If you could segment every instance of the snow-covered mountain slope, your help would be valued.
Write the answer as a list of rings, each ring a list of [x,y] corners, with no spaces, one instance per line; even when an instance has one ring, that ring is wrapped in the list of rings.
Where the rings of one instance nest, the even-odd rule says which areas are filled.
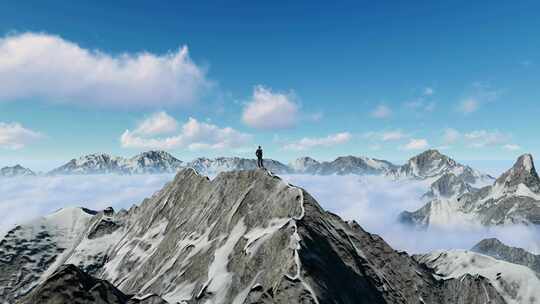
[[[145,295],[153,293],[172,303],[184,301],[194,303],[356,303],[360,300],[367,303],[485,303],[486,293],[494,304],[505,303],[494,288],[483,278],[462,277],[458,280],[437,281],[430,269],[420,265],[404,252],[397,252],[378,236],[367,232],[354,222],[345,222],[337,216],[323,210],[307,192],[284,182],[265,170],[238,171],[223,173],[211,180],[191,169],[180,170],[174,180],[153,196],[127,211],[115,213],[111,210],[95,213],[76,208],[62,210],[51,216],[13,229],[0,245],[0,303],[12,303],[15,297],[28,293],[36,284],[44,282],[63,264],[73,264],[97,278],[109,281],[125,294]]]
[[[12,166],[7,166],[0,169],[0,177],[6,177],[25,176],[32,176],[36,174],[31,170],[22,166],[17,164],[18,165]]]
[[[49,174],[97,174],[120,173],[127,173],[122,170],[122,166],[125,161],[124,158],[112,156],[108,154],[89,154],[76,159],[72,159],[67,163],[49,172]]]
[[[74,159],[64,165],[49,172],[49,174],[108,174],[112,173],[119,174],[173,173],[182,168],[193,168],[203,174],[215,175],[220,172],[239,170],[251,170],[257,168],[257,164],[255,159],[250,159],[234,157],[221,157],[213,159],[203,158],[199,158],[187,163],[185,163],[166,152],[162,151],[147,151],[130,158],[117,157],[106,154],[92,154],[83,156],[78,159]],[[292,170],[287,166],[277,161],[269,159],[264,159],[264,166],[276,174],[292,173]]]
[[[183,166],[183,162],[177,159],[167,152],[161,151],[147,151],[139,154],[133,157],[128,159],[121,157],[112,156],[107,154],[92,154],[83,156],[77,159],[73,159],[64,165],[49,172],[49,174],[107,174],[111,173],[120,174],[164,173],[174,173]]]
[[[415,257],[418,261],[434,269],[437,275],[444,279],[457,279],[467,274],[474,275],[479,275],[488,279],[498,292],[503,296],[507,303],[512,304],[523,304],[538,303],[540,300],[540,280],[536,273],[527,267],[499,260],[485,255],[463,250],[452,250],[450,251],[440,251]],[[485,303],[492,303],[492,298],[486,293],[486,299]]]
[[[423,226],[436,225],[445,225],[451,223],[464,223],[488,225],[518,224],[540,224],[540,179],[535,169],[531,154],[524,154],[518,158],[514,166],[498,178],[491,186],[487,186],[480,189],[468,189],[464,192],[449,197],[437,196],[417,211],[411,212],[404,212],[401,216],[402,220]]]
[[[174,173],[184,166],[184,163],[168,153],[163,151],[148,151],[139,154],[127,160],[122,163],[122,169],[130,173],[134,173],[138,174],[145,173]]]
[[[235,157],[220,157],[215,159],[199,158],[194,160],[186,164],[186,167],[196,169],[200,174],[210,175],[214,175],[218,173],[237,170],[252,170],[257,168],[257,161],[254,159],[250,159]],[[292,170],[287,166],[277,161],[270,159],[264,159],[263,162],[264,166],[273,173],[280,174],[292,173]]]
[[[471,250],[489,256],[512,263],[526,266],[540,275],[540,255],[534,254],[527,251],[521,248],[513,247],[506,245],[497,239],[495,238],[488,238],[490,239],[485,239],[476,244]]]
[[[304,156],[306,157],[302,157],[298,158],[289,164],[289,166],[295,173],[306,174],[313,172],[316,167],[320,165],[320,162],[310,157]]]
[[[492,177],[475,170],[468,166],[460,164],[451,158],[441,153],[437,150],[428,150],[418,155],[413,157],[405,164],[389,172],[388,175],[395,178],[403,178],[426,179],[434,181],[446,174],[451,173],[466,182],[473,185],[478,184],[483,184],[494,181]]]
[[[347,174],[370,175],[382,175],[398,167],[387,161],[367,157],[343,156],[335,159],[335,160],[328,162],[319,162],[309,157],[304,157],[297,159],[289,165],[297,173],[320,175],[331,175],[336,174],[343,175]]]

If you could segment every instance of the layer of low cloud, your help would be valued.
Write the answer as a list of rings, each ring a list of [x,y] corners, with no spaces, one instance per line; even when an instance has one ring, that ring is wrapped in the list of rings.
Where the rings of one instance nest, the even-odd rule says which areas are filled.
[[[343,144],[349,142],[352,137],[351,133],[345,132],[341,132],[343,133],[338,133],[329,135],[325,137],[316,138],[312,138],[306,137],[298,141],[290,143],[284,146],[285,149],[290,150],[296,150],[300,151],[318,147],[328,147],[336,145]]]
[[[405,150],[421,150],[425,149],[429,147],[429,144],[427,140],[422,138],[411,138],[408,143],[402,146],[402,149]]]
[[[0,237],[8,230],[15,226],[37,217],[49,214],[61,208],[68,207],[81,206],[95,210],[101,210],[109,206],[114,207],[117,211],[121,208],[128,208],[135,204],[139,204],[144,199],[160,189],[174,177],[170,175],[134,175],[130,176],[110,175],[75,176],[47,176],[4,178],[0,178],[0,212],[3,216],[0,222]]]
[[[256,129],[263,129],[267,130],[291,128],[297,124],[299,120],[299,106],[293,93],[289,93],[275,92],[270,89],[260,85],[255,87],[251,98],[245,106],[243,110],[242,119],[245,124]]]
[[[383,104],[379,104],[371,113],[371,116],[375,118],[382,119],[390,117],[392,114],[392,109],[387,106]]]
[[[186,46],[165,54],[154,54],[146,52],[112,55],[98,50],[86,49],[61,37],[42,33],[21,33],[0,38],[0,100],[15,100],[29,98],[36,98],[55,103],[65,103],[92,106],[121,108],[144,107],[167,107],[184,106],[195,102],[211,85],[205,74],[205,70],[191,60]]]
[[[127,148],[150,149],[191,149],[189,150],[212,149],[239,148],[244,145],[251,139],[251,135],[240,132],[230,127],[220,127],[216,125],[199,121],[194,118],[189,118],[180,128],[180,133],[167,136],[152,136],[166,132],[169,133],[175,130],[179,124],[176,120],[164,112],[159,112],[151,116],[147,119],[143,121],[132,131],[128,129],[121,135],[120,140],[122,147]]]
[[[3,148],[15,150],[20,149],[33,142],[43,137],[43,135],[39,132],[31,130],[16,122],[10,123],[0,122],[0,148]]]
[[[396,220],[402,210],[415,210],[424,204],[419,198],[426,190],[428,186],[425,182],[415,182],[395,181],[381,177],[371,176],[332,176],[286,175],[282,177],[295,185],[305,188],[324,208],[333,212],[348,220],[355,220],[369,232],[379,234],[395,248],[413,253],[427,252],[432,250],[457,248],[468,249],[483,238],[496,237],[510,245],[521,247],[537,252],[540,248],[540,232],[537,228],[521,226],[509,226],[488,228],[475,226],[451,226],[421,231],[399,224]],[[5,215],[0,223],[0,238],[8,230],[31,219],[49,214],[60,208],[78,206],[83,206],[97,211],[112,205],[115,209],[126,208],[139,203],[160,189],[174,177],[170,175],[135,175],[131,176],[109,175],[91,175],[87,176],[46,176],[11,178],[2,179],[0,185],[0,213]]]

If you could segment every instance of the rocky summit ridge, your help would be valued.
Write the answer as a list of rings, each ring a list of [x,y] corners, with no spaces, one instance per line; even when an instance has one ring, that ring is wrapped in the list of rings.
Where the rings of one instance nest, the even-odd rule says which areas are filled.
[[[290,185],[266,170],[251,170],[222,173],[211,180],[192,169],[183,169],[160,191],[137,206],[116,213],[110,209],[98,212],[80,208],[63,209],[54,214],[14,228],[0,242],[0,303],[11,303],[33,297],[55,297],[52,286],[59,283],[56,277],[76,277],[76,281],[91,281],[100,288],[98,293],[115,295],[100,303],[115,303],[111,299],[127,295],[136,300],[154,294],[160,296],[154,300],[172,303],[481,303],[488,301],[494,304],[506,303],[490,282],[482,276],[463,275],[454,279],[440,280],[430,268],[404,253],[393,250],[381,237],[367,232],[354,222],[346,222],[337,216],[322,209],[312,196],[303,189]],[[78,294],[95,296],[96,290],[83,284]],[[84,276],[76,270],[65,264],[71,264],[84,271]]]

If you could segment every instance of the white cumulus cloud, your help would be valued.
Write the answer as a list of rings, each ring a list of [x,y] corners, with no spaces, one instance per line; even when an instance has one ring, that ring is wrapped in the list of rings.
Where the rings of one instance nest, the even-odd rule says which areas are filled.
[[[178,128],[178,124],[176,120],[165,112],[161,111],[153,114],[149,117],[140,123],[137,128],[134,132],[145,135],[152,135],[168,133],[174,132]]]
[[[426,149],[429,145],[427,140],[425,139],[418,139],[412,138],[414,139],[410,139],[410,141],[402,147],[405,150],[419,150]]]
[[[244,108],[242,118],[244,123],[251,127],[259,129],[283,129],[293,127],[298,121],[299,105],[296,103],[294,94],[290,93],[283,93],[275,92],[263,86],[259,85],[254,88],[253,94],[251,99]]]
[[[19,123],[14,122],[10,123],[0,122],[0,147],[11,149],[20,149],[30,143],[35,141],[43,136],[41,133],[28,129],[24,127]]]
[[[221,128],[210,123],[200,122],[196,119],[190,117],[187,122],[182,125],[180,129],[180,133],[165,137],[149,136],[155,133],[145,131],[152,130],[156,130],[156,127],[163,121],[154,118],[161,116],[167,116],[166,120],[175,120],[165,113],[158,113],[145,120],[133,131],[127,130],[121,135],[120,140],[122,147],[129,148],[160,149],[165,149],[186,148],[191,150],[208,149],[238,148],[246,143],[251,139],[251,135],[240,132],[232,128],[228,127]],[[158,122],[153,126],[152,122]],[[175,126],[178,123],[174,121]]]
[[[388,106],[381,104],[380,103],[371,113],[372,117],[381,119],[390,117],[392,115],[392,111]]]
[[[176,106],[191,104],[197,100],[211,84],[206,78],[205,71],[191,60],[186,46],[182,46],[178,50],[159,55],[146,52],[112,55],[98,50],[86,49],[73,42],[65,40],[58,36],[41,33],[24,33],[15,35],[10,35],[0,39],[0,100],[16,100],[26,98],[39,98],[46,101],[58,103],[73,103],[90,106],[122,108],[135,107]]]
[[[325,137],[317,138],[311,138],[305,137],[296,142],[290,143],[284,146],[285,149],[290,150],[305,150],[316,147],[326,147],[335,145],[342,144],[349,142],[352,136],[349,132],[345,132],[329,135]]]

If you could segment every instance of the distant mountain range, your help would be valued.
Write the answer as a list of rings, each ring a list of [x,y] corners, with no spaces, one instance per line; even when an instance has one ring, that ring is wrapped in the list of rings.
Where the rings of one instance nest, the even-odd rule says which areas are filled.
[[[367,157],[343,156],[328,162],[320,162],[309,157],[299,158],[287,165],[275,160],[268,159],[264,161],[266,167],[271,171],[277,174],[343,175],[349,174],[364,175],[381,175],[399,179],[405,178],[434,180],[447,173],[453,173],[465,182],[473,184],[492,180],[493,178],[486,174],[481,173],[465,165],[460,164],[436,150],[428,150],[410,159],[405,165],[399,166],[387,161]],[[256,160],[236,157],[221,157],[213,159],[205,158],[199,158],[189,162],[181,161],[165,151],[148,151],[129,158],[117,157],[106,154],[92,154],[73,159],[61,166],[47,173],[52,175],[67,174],[107,174],[111,173],[120,174],[171,173],[175,172],[182,168],[193,168],[202,174],[216,174],[220,172],[236,170],[250,170],[256,168]],[[16,172],[24,173],[20,169]],[[10,170],[6,167],[6,172]]]
[[[0,168],[0,176],[8,177],[23,176],[31,176],[36,174],[31,170],[22,166],[17,164],[17,165],[9,167],[10,166],[6,167]]]
[[[533,158],[531,154],[524,154],[518,158],[513,167],[505,172],[490,185],[478,189],[472,187],[453,174],[447,174],[440,178],[431,185],[431,189],[424,197],[428,198],[429,202],[418,210],[411,212],[403,212],[400,217],[403,222],[426,227],[433,225],[444,225],[450,222],[473,223],[480,223],[484,225],[523,224],[540,224],[540,179],[535,169]]]

